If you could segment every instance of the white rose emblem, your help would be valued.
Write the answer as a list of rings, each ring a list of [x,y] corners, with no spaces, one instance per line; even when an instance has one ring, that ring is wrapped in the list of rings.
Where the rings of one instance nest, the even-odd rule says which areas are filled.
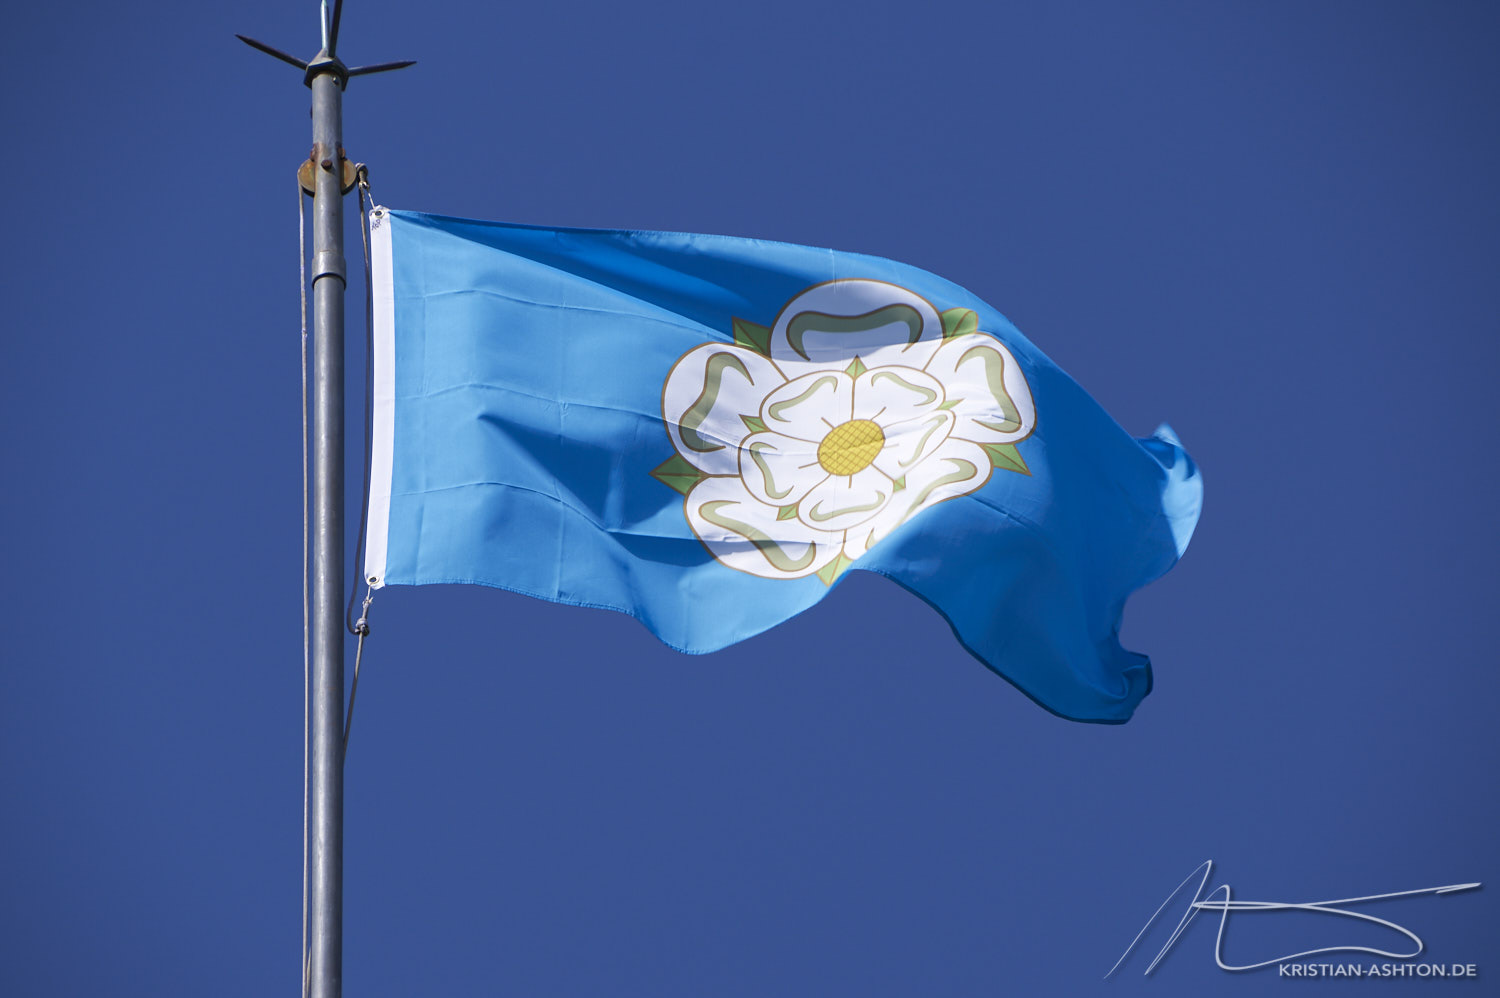
[[[995,468],[1027,473],[1014,444],[1030,434],[1037,420],[1030,388],[1011,352],[994,337],[978,331],[975,312],[951,308],[940,315],[928,301],[899,286],[873,280],[838,280],[809,288],[789,301],[770,328],[735,319],[735,344],[707,343],[688,352],[672,367],[663,390],[663,417],[677,455],[652,473],[685,495],[686,520],[711,553],[728,567],[766,578],[791,579],[815,574],[828,584],[897,527],[929,506],[982,488]]]

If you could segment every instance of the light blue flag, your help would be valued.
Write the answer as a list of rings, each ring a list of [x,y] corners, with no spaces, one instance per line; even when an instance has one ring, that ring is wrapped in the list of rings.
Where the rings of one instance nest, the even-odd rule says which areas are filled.
[[[996,311],[962,288],[922,270],[880,258],[760,240],[680,233],[543,229],[380,209],[373,218],[375,395],[366,573],[371,584],[480,583],[557,602],[628,612],[672,648],[700,654],[748,638],[815,604],[850,568],[886,575],[940,611],[968,651],[1047,709],[1076,720],[1124,722],[1151,686],[1149,660],[1117,643],[1126,596],[1170,568],[1186,547],[1200,512],[1202,479],[1167,427],[1136,441]]]

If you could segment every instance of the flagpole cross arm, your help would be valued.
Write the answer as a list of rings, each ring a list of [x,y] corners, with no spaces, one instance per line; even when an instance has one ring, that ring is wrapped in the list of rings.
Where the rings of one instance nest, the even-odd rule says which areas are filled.
[[[331,55],[325,47],[310,61],[305,61],[257,40],[241,34],[235,34],[241,41],[253,48],[304,71],[304,83],[310,88],[316,76],[327,74],[334,76],[338,82],[341,90],[346,89],[349,78],[402,69],[416,64],[415,60],[404,60],[352,67],[348,67],[335,56]]]

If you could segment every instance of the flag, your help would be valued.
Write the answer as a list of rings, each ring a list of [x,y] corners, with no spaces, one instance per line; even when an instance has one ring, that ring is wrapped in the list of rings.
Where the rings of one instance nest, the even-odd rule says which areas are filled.
[[[561,603],[628,612],[675,650],[702,654],[751,637],[814,605],[852,569],[885,575],[937,609],[969,652],[1047,709],[1070,719],[1125,721],[1152,685],[1148,658],[1122,649],[1117,636],[1126,597],[1170,568],[1186,548],[1201,506],[1201,478],[1168,428],[1135,440],[996,311],[962,288],[917,268],[870,256],[753,239],[663,232],[551,229],[378,209],[372,219],[374,386],[365,576],[372,586],[474,582]]]

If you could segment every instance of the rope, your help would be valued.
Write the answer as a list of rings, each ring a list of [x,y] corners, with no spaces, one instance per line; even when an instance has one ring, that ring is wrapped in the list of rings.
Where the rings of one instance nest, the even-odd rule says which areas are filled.
[[[371,632],[367,619],[369,608],[373,600],[373,590],[368,587],[362,606],[361,615],[353,629],[358,638],[354,669],[347,712],[346,711],[341,763],[346,762],[348,746],[359,679],[363,648],[366,636]]]
[[[305,237],[305,206],[301,180],[297,178],[299,230],[299,276],[301,315],[301,407],[302,429],[302,579],[303,583],[304,723],[303,767],[304,779],[302,842],[302,996],[307,998],[310,988],[310,959],[308,934],[309,906],[308,878],[310,775],[309,771],[310,705],[310,640],[309,537],[309,428],[307,392],[308,373],[307,291]]]
[[[360,578],[363,573],[363,560],[368,519],[368,500],[371,472],[371,442],[373,422],[373,305],[372,272],[369,232],[369,210],[373,205],[366,165],[356,164],[356,177],[358,182],[365,283],[366,353],[364,424],[364,466],[360,524],[356,544],[354,581],[346,611],[346,627],[357,639],[356,656],[344,729],[341,763],[346,760],[365,639],[369,635],[368,612],[374,597],[372,588],[367,585],[359,619],[351,623]]]

